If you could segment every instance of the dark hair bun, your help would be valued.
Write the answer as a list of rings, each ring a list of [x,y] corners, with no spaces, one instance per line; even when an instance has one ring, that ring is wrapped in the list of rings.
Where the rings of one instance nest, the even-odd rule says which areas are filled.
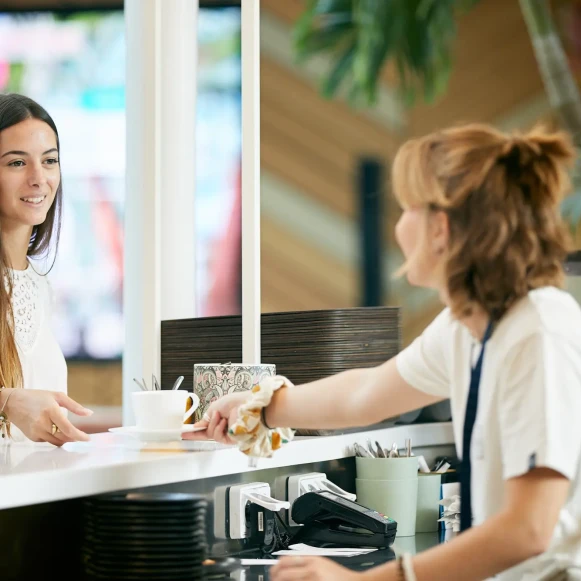
[[[554,205],[559,203],[565,194],[570,188],[570,177],[567,170],[575,160],[576,152],[570,135],[564,131],[551,132],[543,126],[537,126],[525,134],[514,134],[507,137],[500,147],[498,162],[505,166],[510,179],[517,179],[521,184],[523,193],[529,197],[532,203],[547,203],[547,196]]]

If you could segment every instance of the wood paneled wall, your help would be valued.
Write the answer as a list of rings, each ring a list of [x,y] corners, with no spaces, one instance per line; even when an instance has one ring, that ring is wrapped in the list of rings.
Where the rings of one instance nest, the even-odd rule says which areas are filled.
[[[402,140],[457,122],[470,121],[492,122],[508,115],[540,94],[543,88],[518,2],[514,0],[482,0],[473,10],[460,18],[454,60],[454,69],[447,94],[432,106],[420,104],[406,112],[406,131],[401,134],[336,100],[328,101],[320,96],[317,86],[298,69],[282,64],[262,46],[262,164],[265,169],[332,212],[352,221],[356,219],[355,174],[358,156],[371,153],[389,164]],[[270,223],[266,215],[263,219],[263,309],[276,311],[298,308],[326,308],[357,305],[358,296],[358,271],[351,265],[342,265],[319,249],[300,240],[289,227]],[[290,28],[304,9],[305,0],[261,0],[263,10]],[[388,244],[393,244],[393,229],[400,212],[390,195],[385,223]],[[411,329],[420,329],[428,314],[438,307],[431,301],[423,312],[403,314]],[[384,75],[384,86],[393,88],[394,75],[387,66]],[[404,326],[404,336],[414,335]]]

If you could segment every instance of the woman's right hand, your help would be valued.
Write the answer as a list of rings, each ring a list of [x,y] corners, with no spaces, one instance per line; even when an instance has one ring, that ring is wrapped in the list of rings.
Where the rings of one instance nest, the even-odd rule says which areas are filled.
[[[182,439],[197,440],[214,440],[221,443],[228,444],[233,444],[227,433],[229,426],[235,423],[238,417],[238,408],[247,401],[251,394],[250,392],[237,392],[221,397],[212,403],[204,415],[203,419],[195,424],[195,427],[206,428],[202,431],[182,434]]]
[[[4,412],[9,422],[19,428],[26,437],[35,442],[48,442],[58,447],[67,442],[89,440],[89,436],[84,432],[76,428],[67,418],[60,407],[64,408],[80,416],[90,416],[93,412],[79,404],[62,392],[16,388],[17,389],[5,389],[0,392],[0,400],[3,405],[6,401]],[[58,431],[53,435],[53,424],[58,427]]]

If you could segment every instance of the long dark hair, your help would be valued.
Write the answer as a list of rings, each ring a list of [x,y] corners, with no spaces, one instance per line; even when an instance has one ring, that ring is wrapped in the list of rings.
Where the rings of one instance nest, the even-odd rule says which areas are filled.
[[[0,237],[0,277],[5,283],[0,285],[0,385],[6,387],[22,387],[23,379],[21,366],[16,345],[14,330],[14,316],[11,300],[13,284],[9,269],[12,265],[8,263],[8,259]],[[53,120],[46,110],[33,100],[25,96],[17,94],[0,94],[0,132],[28,119],[38,119],[48,124],[54,132],[57,140],[57,147],[60,155],[60,143],[57,129]],[[29,244],[27,255],[33,257],[46,257],[52,249],[56,252],[60,235],[62,207],[62,176],[54,200],[43,223],[33,227]]]

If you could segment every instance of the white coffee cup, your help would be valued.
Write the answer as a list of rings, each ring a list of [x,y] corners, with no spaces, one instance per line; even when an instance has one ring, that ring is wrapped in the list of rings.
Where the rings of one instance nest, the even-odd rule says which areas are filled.
[[[144,429],[174,429],[179,430],[184,423],[193,415],[199,404],[198,396],[185,390],[153,390],[151,391],[138,391],[132,392],[133,410],[137,427]],[[186,403],[191,396],[193,404],[186,412]]]

